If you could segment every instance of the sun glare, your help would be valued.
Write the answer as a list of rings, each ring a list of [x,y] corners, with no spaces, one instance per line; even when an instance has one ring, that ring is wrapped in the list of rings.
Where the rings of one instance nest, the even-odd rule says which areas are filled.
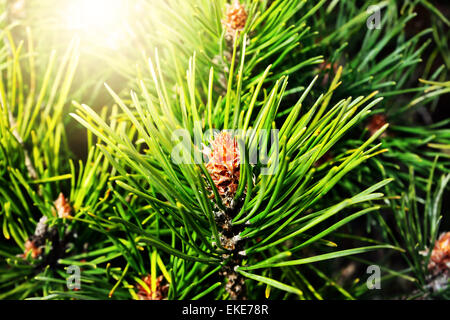
[[[70,0],[68,4],[67,13],[67,25],[68,29],[80,33],[82,37],[98,44],[116,49],[119,45],[120,41],[123,37],[122,33],[123,25],[126,21],[126,0]]]

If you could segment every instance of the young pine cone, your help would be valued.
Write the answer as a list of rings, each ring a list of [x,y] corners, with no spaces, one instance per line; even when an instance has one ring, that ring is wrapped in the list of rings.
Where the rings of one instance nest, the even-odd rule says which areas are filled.
[[[55,207],[59,218],[66,218],[71,215],[72,208],[66,198],[65,198],[63,193],[60,193],[58,198],[54,201],[54,205]]]
[[[203,152],[208,158],[206,168],[212,179],[216,187],[224,205],[229,208],[231,208],[231,204],[238,187],[240,175],[240,154],[237,140],[229,133],[225,132],[221,132],[214,137],[210,144],[210,147],[204,147]]]
[[[156,278],[156,288],[155,293],[151,291],[151,277],[149,274],[142,279],[148,287],[150,291],[149,293],[144,287],[139,284],[137,284],[138,293],[137,294],[140,300],[162,300],[166,298],[168,293],[169,286],[168,284],[162,285],[163,277],[162,275]]]
[[[435,243],[435,245],[432,251],[428,268],[434,275],[443,274],[450,276],[450,232],[446,232],[448,233],[443,233]]]
[[[28,255],[29,253],[31,257],[33,259],[35,259],[42,255],[42,248],[37,246],[35,240],[31,240],[29,239],[24,243],[25,248],[24,253],[20,256],[25,259]]]
[[[226,30],[226,37],[233,39],[236,31],[242,31],[246,24],[248,16],[244,6],[237,0],[235,0],[232,5],[227,5],[227,10],[225,15],[225,19],[221,20]]]

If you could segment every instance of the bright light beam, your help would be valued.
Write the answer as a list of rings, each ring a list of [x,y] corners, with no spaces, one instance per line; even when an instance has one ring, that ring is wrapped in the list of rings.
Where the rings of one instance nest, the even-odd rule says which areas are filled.
[[[126,18],[127,9],[125,0],[70,0],[67,9],[66,16],[68,29],[79,32],[83,38],[85,38],[91,42],[114,49],[118,48],[125,35],[122,31]]]

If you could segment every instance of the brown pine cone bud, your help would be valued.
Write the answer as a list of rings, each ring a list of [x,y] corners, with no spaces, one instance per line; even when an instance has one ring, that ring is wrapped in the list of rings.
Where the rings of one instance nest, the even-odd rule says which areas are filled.
[[[245,27],[247,20],[248,16],[246,11],[244,5],[240,4],[239,0],[235,0],[232,5],[227,5],[227,10],[225,15],[225,19],[221,20],[224,26],[228,35],[234,37],[236,31],[242,31]]]
[[[31,258],[35,259],[39,257],[41,255],[42,251],[42,249],[41,248],[36,246],[36,244],[34,240],[27,240],[24,245],[25,247],[24,253],[23,253],[22,257],[25,258],[26,258],[29,253],[31,252]]]
[[[431,254],[429,263],[428,268],[434,275],[444,273],[450,275],[450,232],[442,234],[436,242]]]
[[[169,288],[169,284],[162,285],[163,280],[163,276],[162,275],[156,278],[156,288],[155,293],[151,291],[151,275],[147,275],[142,279],[148,287],[150,291],[149,293],[144,287],[139,284],[137,284],[138,293],[137,294],[140,300],[162,300],[166,298],[168,293]]]
[[[222,132],[214,136],[216,137],[211,141],[210,146],[203,149],[203,153],[209,158],[206,167],[216,187],[224,205],[229,208],[236,193],[239,184],[240,172],[240,154],[237,141],[230,133]]]
[[[69,203],[62,193],[60,193],[58,198],[54,201],[54,205],[55,207],[59,218],[66,218],[72,215],[71,214],[72,209]]]

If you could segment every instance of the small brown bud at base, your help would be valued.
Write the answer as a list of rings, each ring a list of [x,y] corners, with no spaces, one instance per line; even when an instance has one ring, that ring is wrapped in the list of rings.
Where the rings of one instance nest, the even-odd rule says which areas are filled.
[[[54,201],[54,205],[55,207],[59,218],[66,218],[72,215],[71,214],[72,209],[69,203],[66,198],[65,198],[63,193],[60,193],[58,198]]]
[[[450,276],[450,231],[442,234],[436,242],[431,254],[430,259],[428,266],[429,272],[430,270],[434,275],[443,273]]]
[[[25,247],[24,253],[21,257],[26,258],[31,251],[31,258],[35,259],[39,257],[41,255],[42,251],[42,249],[41,248],[36,246],[35,242],[32,240],[27,240],[24,245]]]
[[[236,193],[238,187],[240,175],[240,155],[237,141],[230,133],[222,132],[215,136],[214,140],[210,142],[210,147],[204,147],[203,152],[208,158],[206,168],[212,179],[216,187],[224,205],[229,208]]]
[[[244,6],[237,0],[235,0],[232,5],[227,5],[227,10],[225,15],[225,19],[221,20],[226,30],[228,37],[234,37],[236,31],[242,31],[245,27],[247,20],[248,16]]]
[[[148,275],[141,279],[148,287],[150,289],[149,293],[142,285],[138,284],[137,285],[138,292],[137,294],[140,300],[163,300],[167,298],[169,288],[169,284],[166,284],[162,285],[163,280],[163,276],[162,275],[156,278],[156,288],[155,292],[152,292],[151,290],[152,286],[151,275]]]

